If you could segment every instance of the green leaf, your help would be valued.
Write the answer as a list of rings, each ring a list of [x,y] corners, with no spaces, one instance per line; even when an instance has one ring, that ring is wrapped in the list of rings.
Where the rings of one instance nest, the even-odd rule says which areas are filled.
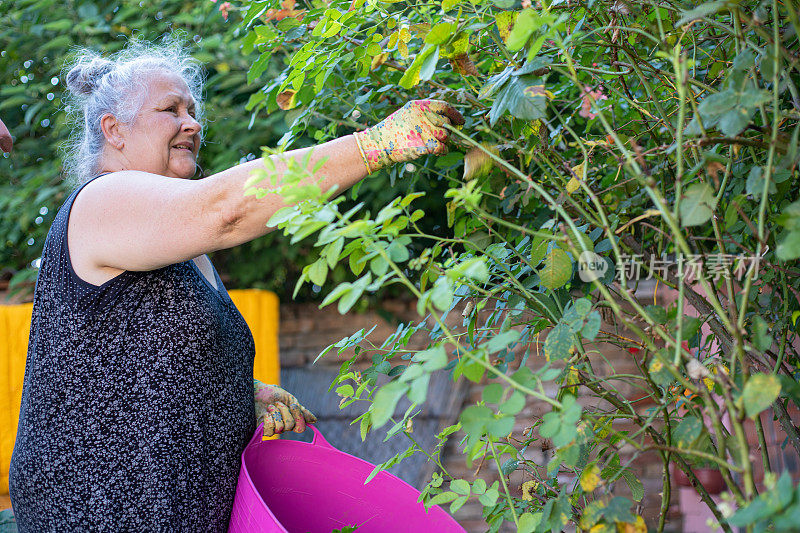
[[[450,486],[451,490],[457,494],[469,496],[470,492],[470,485],[466,480],[462,479],[456,479],[450,482]]]
[[[455,276],[463,276],[485,284],[489,277],[489,272],[487,267],[485,258],[479,257],[481,258],[472,258],[465,261],[450,269],[448,272]]]
[[[489,118],[493,126],[507,109],[514,117],[525,120],[536,120],[546,117],[547,95],[543,78],[532,75],[513,76],[497,97],[490,111]]]
[[[486,99],[491,96],[507,82],[514,69],[513,67],[508,67],[501,73],[491,77],[481,89],[476,97],[480,100]]]
[[[483,389],[482,393],[482,397],[485,403],[499,404],[502,398],[503,392],[503,387],[498,383],[493,383],[488,385]]]
[[[506,44],[509,50],[514,51],[518,51],[523,48],[532,34],[540,25],[539,21],[540,17],[538,13],[533,9],[526,9],[519,14],[510,33]]]
[[[598,311],[592,311],[592,313],[587,317],[586,322],[581,330],[581,335],[586,339],[590,341],[594,340],[599,332],[601,324],[601,319],[600,315]]]
[[[416,56],[412,63],[408,68],[398,83],[402,87],[408,90],[419,84],[421,77],[421,70],[424,63],[436,50],[438,55],[438,47],[427,43],[420,52]]]
[[[744,405],[747,416],[753,418],[766,409],[778,398],[781,390],[780,379],[776,376],[760,373],[751,375],[746,383],[742,395],[742,401]]]
[[[348,282],[344,282],[335,287],[324,299],[320,305],[320,308],[324,307],[328,305],[337,299],[341,297],[347,293],[352,290],[352,284]]]
[[[340,314],[345,314],[356,302],[361,296],[366,288],[369,284],[372,278],[371,274],[368,273],[360,278],[356,282],[352,284],[350,291],[343,295],[338,304],[338,310]]]
[[[421,362],[424,369],[428,372],[432,372],[445,367],[448,362],[447,354],[443,345],[438,345],[416,353],[412,359],[414,361]]]
[[[505,477],[509,475],[517,469],[519,465],[519,461],[514,459],[508,459],[501,467],[501,471]]]
[[[519,518],[517,529],[517,533],[533,533],[542,520],[542,513],[540,512],[535,513],[525,512]]]
[[[451,504],[449,508],[450,513],[453,514],[465,504],[468,499],[468,496],[461,496],[454,500]]]
[[[433,78],[439,58],[439,47],[437,46],[431,54],[426,57],[424,61],[420,67],[419,75],[421,80],[427,81]]]
[[[738,107],[726,113],[719,119],[719,130],[726,136],[733,137],[742,132],[749,123],[754,109],[749,109],[745,107]]]
[[[711,15],[727,8],[728,4],[728,0],[714,0],[716,1],[702,3],[701,5],[691,10],[684,11],[681,18],[675,23],[675,27],[682,26],[694,20]]]
[[[525,395],[518,391],[515,391],[499,408],[500,412],[510,415],[516,415],[525,407]]]
[[[572,278],[572,262],[566,252],[559,248],[554,248],[545,256],[543,268],[538,272],[541,280],[541,285],[550,289],[554,290],[563,286]]]
[[[708,221],[712,215],[714,208],[716,204],[713,190],[709,184],[705,183],[694,183],[685,190],[683,199],[680,204],[680,212],[681,222],[683,226],[693,226],[700,225]]]
[[[565,359],[571,356],[570,350],[573,346],[573,336],[569,326],[559,323],[549,332],[545,341],[544,348],[545,357],[551,361]]]
[[[755,197],[760,198],[763,193],[764,185],[764,178],[761,166],[753,166],[750,171],[746,183],[746,193]],[[771,179],[768,188],[768,194],[774,194],[777,190],[776,186]]]
[[[431,302],[440,310],[445,311],[449,309],[453,302],[454,298],[454,292],[452,284],[446,276],[441,276],[436,281],[430,295]]]
[[[483,346],[489,354],[499,351],[505,348],[510,344],[518,340],[520,336],[520,332],[516,330],[509,330],[493,337],[486,343]]]
[[[451,502],[459,496],[455,492],[447,491],[439,494],[435,496],[429,501],[430,505],[439,505]]]
[[[769,333],[769,327],[765,320],[761,317],[756,315],[753,319],[752,327],[753,333],[753,342],[756,348],[761,351],[765,351],[769,349],[773,342],[774,341]]]
[[[487,424],[493,420],[493,415],[490,409],[484,406],[470,406],[462,411],[460,418],[462,429],[467,436],[467,449],[472,448],[479,439],[483,436]]]
[[[326,260],[321,258],[311,264],[308,270],[308,278],[314,283],[319,286],[323,285],[327,276],[328,270],[328,266]]]
[[[635,522],[635,517],[630,513],[631,501],[623,497],[617,496],[612,499],[602,511],[602,514],[607,521],[633,523]]]
[[[666,310],[661,306],[652,304],[648,305],[644,308],[649,317],[657,324],[665,324],[668,318]]]
[[[495,505],[499,496],[499,491],[495,488],[489,488],[484,494],[480,495],[478,499],[481,504],[487,507],[491,507]]]
[[[690,448],[700,435],[702,431],[702,423],[696,416],[687,416],[674,428],[672,435],[677,447],[686,449]]]
[[[408,384],[398,381],[392,381],[380,388],[375,395],[370,409],[373,428],[378,429],[387,423],[393,414],[397,404],[401,397],[409,388]]]
[[[411,382],[410,389],[408,393],[408,397],[411,402],[418,404],[424,403],[427,397],[431,374],[424,374]]]
[[[455,24],[447,22],[444,22],[433,25],[425,38],[424,42],[429,44],[440,45],[446,42],[452,35],[456,28]]]
[[[790,232],[786,232],[783,238],[776,248],[776,254],[781,261],[788,261],[800,258],[800,231],[792,231]]]
[[[625,469],[622,474],[623,477],[631,492],[632,497],[634,501],[640,502],[644,495],[644,489],[643,484],[635,475],[631,469]]]
[[[707,127],[710,124],[714,124],[726,113],[736,108],[737,101],[736,94],[731,90],[725,90],[720,92],[710,95],[703,99],[698,105],[698,111]]]
[[[514,423],[514,416],[507,416],[492,420],[487,423],[487,432],[492,436],[498,438],[503,438],[508,436],[513,431]]]
[[[329,269],[333,269],[335,267],[338,261],[341,254],[344,243],[344,238],[340,237],[333,242],[327,245],[325,249],[325,255]]]

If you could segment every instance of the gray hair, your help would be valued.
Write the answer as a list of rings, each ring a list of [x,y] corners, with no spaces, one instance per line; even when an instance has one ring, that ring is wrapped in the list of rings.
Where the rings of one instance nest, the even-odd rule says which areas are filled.
[[[191,57],[183,47],[178,36],[171,35],[164,38],[161,44],[147,42],[134,37],[123,50],[107,58],[89,49],[77,47],[74,59],[63,68],[62,75],[69,91],[66,108],[72,132],[63,152],[64,167],[67,178],[76,185],[85,182],[100,170],[100,160],[106,141],[100,126],[101,118],[108,113],[124,124],[133,125],[145,100],[149,73],[165,71],[178,75],[185,81],[196,104],[196,118],[200,124],[204,124],[203,88],[204,72],[199,62]]]

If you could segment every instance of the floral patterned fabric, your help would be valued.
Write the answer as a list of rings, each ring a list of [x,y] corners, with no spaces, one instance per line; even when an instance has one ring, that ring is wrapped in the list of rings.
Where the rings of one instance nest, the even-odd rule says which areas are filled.
[[[442,154],[447,152],[446,141],[450,132],[444,128],[444,124],[464,125],[464,120],[460,113],[443,101],[427,99],[410,101],[397,111],[375,126],[354,134],[369,174],[393,163],[408,161],[427,154]]]
[[[66,235],[68,214],[79,189],[68,198],[56,217],[47,238],[36,287],[17,438],[10,468],[10,496],[20,532],[111,531],[219,532],[227,529],[240,466],[240,455],[255,430],[253,373],[254,345],[251,333],[215,273],[219,291],[212,287],[191,260],[148,272],[126,272],[97,287],[78,278],[70,264]]]

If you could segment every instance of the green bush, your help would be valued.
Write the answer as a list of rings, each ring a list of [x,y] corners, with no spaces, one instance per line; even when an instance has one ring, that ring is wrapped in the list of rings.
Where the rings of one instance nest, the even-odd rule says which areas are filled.
[[[249,75],[267,83],[251,96],[246,108],[257,113],[285,110],[292,125],[280,143],[285,148],[304,136],[321,141],[373,124],[411,98],[441,98],[458,107],[467,119],[465,127],[452,130],[453,152],[388,169],[363,186],[394,191],[393,198],[372,209],[312,194],[270,221],[296,240],[312,234],[315,250],[298,283],[323,286],[324,306],[335,302],[343,314],[368,294],[388,286],[400,287],[417,300],[422,321],[405,323],[379,347],[359,331],[324,351],[369,348],[373,364],[366,372],[355,372],[349,361],[333,385],[346,405],[355,402],[367,406],[358,420],[362,434],[383,429],[409,436],[409,453],[427,453],[441,468],[422,493],[426,504],[447,504],[454,512],[472,497],[479,501],[491,532],[512,521],[519,531],[557,531],[569,524],[593,532],[645,527],[632,510],[645,493],[630,464],[649,450],[659,453],[664,470],[658,531],[664,528],[671,492],[669,464],[696,480],[691,468],[708,464],[720,469],[736,507],[715,505],[704,489],[698,491],[725,531],[741,526],[787,531],[800,510],[800,493],[789,478],[770,468],[759,413],[771,407],[796,453],[800,451],[800,435],[787,415],[787,404],[800,402],[796,380],[800,234],[798,175],[800,120],[797,2],[712,2],[700,4],[603,1],[536,3],[512,0],[417,3],[355,0],[299,3],[252,1],[243,7],[243,51],[257,53]],[[444,431],[435,450],[420,450],[408,429],[426,398],[431,372],[444,370],[482,386],[482,400],[462,410],[459,424]],[[444,440],[458,431],[466,461],[494,462],[502,475],[493,485],[485,469],[472,480],[453,479],[439,461]],[[643,306],[634,296],[635,282],[625,277],[635,253],[643,274],[676,291],[674,303]],[[610,343],[629,350],[638,370],[635,374],[601,373],[595,342]],[[755,420],[769,490],[759,496],[744,427],[747,419]],[[544,465],[525,458],[525,449],[548,441],[555,451]],[[523,406],[534,399],[551,407],[542,418],[519,419]],[[430,335],[430,347],[415,354],[406,348],[410,335],[422,331]],[[643,413],[620,390],[623,383],[655,406]],[[287,195],[308,172],[297,166],[283,178]],[[276,77],[262,76],[274,53],[285,60]],[[509,474],[522,470],[526,479],[522,492],[508,483]],[[704,274],[692,282],[685,274],[700,257]],[[413,404],[401,417],[393,413],[402,396]],[[530,350],[544,331],[543,357]],[[684,315],[688,304],[701,311],[700,320]],[[619,484],[627,485],[631,498],[614,495]],[[760,257],[760,269],[747,270],[749,257]],[[666,261],[682,261],[681,270],[661,268]],[[419,225],[442,214],[440,227]],[[353,277],[343,281],[338,273],[346,267]],[[596,263],[578,260],[588,252]]]
[[[14,152],[0,161],[0,278],[12,278],[12,286],[30,293],[37,270],[30,265],[40,256],[46,234],[55,213],[70,191],[71,185],[63,180],[60,147],[69,134],[62,97],[66,89],[60,73],[73,46],[82,46],[109,53],[119,50],[133,34],[154,42],[169,31],[182,32],[194,56],[205,65],[207,72],[207,142],[201,150],[200,163],[207,173],[224,169],[253,154],[262,143],[275,143],[286,128],[278,116],[249,120],[244,107],[252,89],[247,86],[246,74],[251,58],[242,55],[236,42],[237,27],[232,21],[226,22],[215,4],[207,1],[173,3],[127,1],[107,4],[85,0],[70,2],[24,0],[19,2],[0,2],[0,40],[4,43],[0,58],[0,68],[6,75],[0,87],[0,115],[16,139]],[[264,274],[275,270],[279,276],[285,267],[269,249],[274,238],[269,237],[247,245],[240,252],[249,253],[250,262],[229,261],[224,253],[219,254],[218,263],[235,265],[229,273],[231,287],[247,287],[260,283],[274,289],[273,277]]]

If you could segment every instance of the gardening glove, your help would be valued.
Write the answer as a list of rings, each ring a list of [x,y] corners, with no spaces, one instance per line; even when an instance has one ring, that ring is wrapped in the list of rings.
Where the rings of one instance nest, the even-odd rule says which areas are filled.
[[[448,130],[444,128],[445,124],[464,125],[464,118],[457,110],[441,100],[426,99],[411,101],[375,126],[354,134],[360,152],[369,174],[394,163],[408,161],[427,154],[443,154],[447,152],[446,142],[449,135]]]
[[[287,431],[293,430],[297,433],[301,433],[306,430],[306,425],[317,421],[316,416],[302,406],[294,396],[276,385],[268,385],[254,379],[254,396],[257,421],[263,419],[264,426],[263,436],[268,437]]]

